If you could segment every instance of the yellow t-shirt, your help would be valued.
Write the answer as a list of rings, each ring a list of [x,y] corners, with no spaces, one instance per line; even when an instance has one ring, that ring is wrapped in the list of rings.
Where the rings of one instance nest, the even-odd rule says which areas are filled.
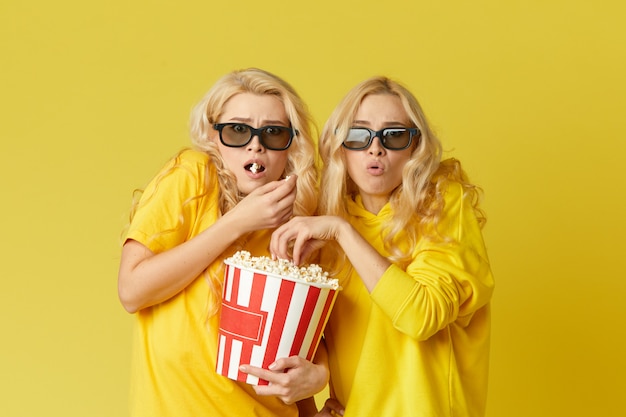
[[[332,389],[340,402],[346,406],[345,417],[372,415],[379,417],[416,416],[442,417],[483,416],[486,402],[490,328],[489,304],[494,284],[482,236],[470,203],[462,198],[462,187],[454,182],[448,188],[445,199],[445,212],[441,224],[442,233],[455,239],[455,243],[420,239],[413,251],[412,260],[405,271],[396,265],[390,266],[370,295],[353,268],[348,277],[340,277],[341,289],[325,332],[329,356]],[[390,255],[384,250],[381,234],[383,221],[393,214],[388,203],[378,214],[369,213],[358,198],[349,202],[350,221],[354,228],[384,256]],[[335,254],[323,254],[323,260],[335,258]]]
[[[217,353],[219,314],[208,318],[209,303],[216,302],[209,295],[209,287],[205,276],[201,275],[180,293],[166,301],[138,312],[132,361],[131,398],[131,413],[133,417],[263,416],[267,417],[297,416],[296,405],[288,406],[275,397],[257,396],[251,386],[241,382],[233,381],[215,372]],[[214,168],[207,155],[197,151],[187,150],[169,162],[146,188],[142,200],[128,231],[127,238],[137,240],[156,253],[170,249],[192,238],[213,224],[220,216],[218,204],[218,185]],[[269,231],[253,233],[246,242],[246,249],[257,256],[268,255]],[[221,273],[222,257],[211,264],[210,269]],[[202,193],[205,182],[209,184],[209,193],[201,198],[192,198]],[[223,258],[233,254],[224,253]]]

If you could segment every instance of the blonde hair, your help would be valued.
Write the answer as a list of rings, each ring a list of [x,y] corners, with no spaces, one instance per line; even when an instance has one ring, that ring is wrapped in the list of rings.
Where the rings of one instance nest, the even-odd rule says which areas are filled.
[[[231,72],[219,79],[192,110],[189,129],[192,143],[195,148],[208,154],[212,164],[207,165],[205,177],[209,182],[217,178],[219,186],[218,202],[221,215],[232,209],[243,197],[238,190],[236,176],[227,168],[216,144],[209,139],[209,133],[219,118],[226,102],[235,95],[242,93],[251,93],[261,95],[273,95],[282,102],[292,127],[299,132],[288,149],[287,163],[283,175],[297,175],[297,192],[293,210],[294,215],[305,216],[314,214],[317,207],[318,186],[317,169],[315,161],[315,147],[312,134],[315,125],[306,105],[290,84],[277,76],[255,67]],[[220,262],[215,262],[203,272],[209,284],[211,297],[208,307],[208,317],[212,316],[219,311],[223,279],[223,269]],[[159,181],[180,166],[179,161],[184,149],[174,156],[171,166],[155,179],[157,187]],[[143,190],[135,190],[130,215],[131,222],[138,207]],[[197,199],[207,195],[213,184],[206,182],[200,194],[189,198],[181,204],[188,204]],[[245,236],[231,246],[239,249],[243,248],[245,241]],[[191,220],[182,218],[178,220],[180,226]],[[157,235],[172,231],[164,230]]]
[[[358,188],[348,174],[342,144],[364,98],[369,95],[386,94],[398,97],[412,124],[421,130],[421,136],[402,172],[402,182],[392,193],[389,200],[394,216],[384,228],[384,243],[392,261],[402,264],[409,260],[411,253],[403,253],[393,241],[400,231],[405,231],[409,243],[408,247],[413,248],[420,236],[433,237],[438,234],[437,229],[444,206],[443,193],[448,182],[459,182],[464,188],[466,197],[470,197],[481,226],[485,221],[484,215],[478,207],[480,189],[469,183],[459,161],[453,159],[441,161],[442,147],[439,140],[431,129],[419,103],[412,93],[401,84],[386,77],[372,77],[362,82],[349,91],[332,113],[323,129],[319,143],[319,149],[323,164],[319,210],[320,214],[331,214],[347,218],[346,196],[353,199],[358,193]]]

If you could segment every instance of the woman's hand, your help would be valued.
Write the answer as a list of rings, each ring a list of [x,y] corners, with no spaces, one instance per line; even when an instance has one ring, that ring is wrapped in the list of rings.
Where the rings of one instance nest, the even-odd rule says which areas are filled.
[[[312,396],[321,391],[327,385],[329,378],[329,374],[328,367],[324,364],[315,364],[297,356],[279,359],[269,366],[269,370],[249,365],[243,365],[239,368],[241,371],[268,381],[270,385],[259,385],[253,387],[258,395],[266,396],[275,395],[287,404],[291,404],[295,402]]]
[[[254,190],[239,202],[234,208],[223,216],[236,219],[237,226],[243,234],[257,230],[276,228],[290,219],[293,214],[293,207],[296,197],[296,176],[294,175],[287,179],[272,182],[264,185]]]
[[[338,240],[341,227],[347,224],[344,219],[334,216],[314,216],[310,217],[296,217],[280,227],[273,233],[270,243],[270,251],[275,257],[283,259],[292,259],[297,266],[312,253],[324,245],[325,241],[334,240]]]
[[[335,240],[347,256],[369,292],[371,292],[390,265],[390,261],[378,253],[376,249],[366,240],[345,220],[337,216],[313,216],[309,217],[295,217],[274,231],[270,243],[270,252],[275,257],[292,260],[297,265],[315,250],[320,248],[327,240]]]

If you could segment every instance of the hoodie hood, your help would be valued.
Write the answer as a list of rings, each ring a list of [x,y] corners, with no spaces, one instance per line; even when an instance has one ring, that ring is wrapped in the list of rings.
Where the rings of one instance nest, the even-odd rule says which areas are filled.
[[[347,210],[350,215],[358,219],[358,221],[371,225],[378,224],[390,220],[392,214],[392,210],[389,202],[388,201],[377,214],[372,213],[365,209],[360,195],[356,195],[354,199],[347,198]]]

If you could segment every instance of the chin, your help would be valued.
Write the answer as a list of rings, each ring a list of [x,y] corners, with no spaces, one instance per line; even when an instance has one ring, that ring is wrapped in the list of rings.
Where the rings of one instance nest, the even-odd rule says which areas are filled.
[[[239,183],[238,185],[238,189],[239,193],[243,195],[247,195],[249,194],[261,185],[262,184],[243,184]]]

